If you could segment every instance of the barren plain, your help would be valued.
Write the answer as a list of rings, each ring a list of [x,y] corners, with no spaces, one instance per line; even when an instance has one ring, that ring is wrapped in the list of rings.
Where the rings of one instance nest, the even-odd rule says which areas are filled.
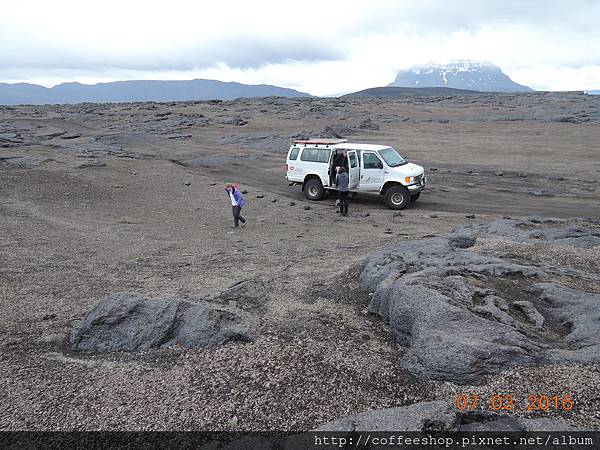
[[[476,392],[488,400],[497,391],[513,395],[519,402],[512,416],[560,417],[576,427],[600,429],[600,369],[597,362],[510,367],[474,385],[415,376],[397,363],[406,350],[382,319],[368,310],[372,293],[359,287],[359,277],[367,254],[407,240],[444,237],[456,227],[524,217],[557,218],[592,235],[600,231],[600,97],[571,93],[465,95],[456,97],[255,99],[199,102],[0,107],[0,396],[0,430],[306,430],[349,414],[431,400],[453,403],[457,395]],[[271,300],[256,316],[256,335],[252,342],[230,342],[215,348],[193,349],[179,347],[133,352],[82,354],[68,350],[67,341],[71,329],[102,296],[126,291],[150,297],[211,295],[248,278],[264,280],[272,287]],[[337,216],[332,198],[308,203],[298,187],[289,187],[285,179],[285,157],[291,138],[344,137],[350,141],[391,144],[412,162],[424,166],[429,185],[417,202],[399,213],[387,209],[381,201],[361,196],[351,199],[349,218]],[[483,239],[475,244],[481,252],[502,250],[527,260],[573,268],[564,285],[600,294],[599,246],[550,248],[543,243],[519,244]],[[231,208],[222,187],[225,181],[239,182],[246,192],[248,227],[232,230]],[[572,394],[577,406],[571,410],[526,411],[528,394]],[[587,279],[572,274],[585,269]]]

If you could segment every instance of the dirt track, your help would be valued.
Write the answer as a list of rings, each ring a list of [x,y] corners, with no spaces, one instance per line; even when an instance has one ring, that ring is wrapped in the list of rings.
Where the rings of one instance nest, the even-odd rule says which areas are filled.
[[[356,274],[366,253],[401,239],[445,234],[458,224],[509,216],[534,215],[600,218],[600,179],[598,99],[572,95],[556,99],[538,95],[462,99],[354,100],[318,99],[297,101],[273,99],[194,103],[0,108],[0,296],[3,319],[0,358],[0,429],[306,429],[349,413],[436,398],[448,400],[464,387],[419,382],[396,368],[398,351],[384,325],[366,312],[368,294],[357,291]],[[260,336],[255,343],[202,351],[171,350],[137,355],[82,357],[64,352],[63,342],[71,327],[104,293],[130,291],[153,296],[172,294],[203,295],[253,276],[274,282],[273,300],[260,322]],[[425,169],[430,184],[417,203],[397,216],[381,203],[360,197],[352,200],[348,220],[336,216],[331,199],[316,203],[305,201],[299,189],[284,182],[285,151],[291,135],[325,135],[327,126],[338,127],[351,141],[388,143]],[[554,389],[568,390],[584,399],[592,396],[596,367],[579,367],[563,370],[552,368],[514,370],[479,389],[491,390],[508,380],[514,391]],[[231,212],[221,186],[224,181],[240,181],[247,190],[249,227],[231,231]],[[582,402],[582,409],[566,417],[569,421],[599,428],[597,403]],[[563,116],[593,118],[580,124],[552,120]],[[367,116],[380,130],[357,128]]]

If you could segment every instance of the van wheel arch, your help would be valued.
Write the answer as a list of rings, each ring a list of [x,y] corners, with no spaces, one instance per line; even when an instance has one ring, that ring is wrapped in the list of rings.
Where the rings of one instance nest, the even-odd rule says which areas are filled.
[[[395,186],[401,186],[403,185],[399,182],[395,181],[387,181],[383,186],[380,191],[380,195],[383,197],[385,197],[387,191],[391,188]]]

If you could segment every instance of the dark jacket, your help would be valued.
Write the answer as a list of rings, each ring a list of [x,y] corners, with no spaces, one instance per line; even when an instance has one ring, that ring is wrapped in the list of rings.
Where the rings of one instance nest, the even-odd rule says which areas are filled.
[[[349,182],[349,177],[348,173],[344,172],[337,175],[337,177],[336,184],[339,191],[343,192],[347,192],[349,189],[348,190]]]
[[[347,171],[348,169],[348,161],[347,157],[340,153],[335,155],[333,161],[333,165],[334,167],[338,167],[343,166]]]

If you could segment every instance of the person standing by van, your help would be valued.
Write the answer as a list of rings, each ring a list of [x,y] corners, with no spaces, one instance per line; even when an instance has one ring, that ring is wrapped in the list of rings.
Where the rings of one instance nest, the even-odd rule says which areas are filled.
[[[346,150],[336,150],[336,153],[333,159],[333,164],[334,176],[337,176],[341,167],[345,167],[346,173],[348,170],[348,159],[346,154]]]
[[[336,182],[339,194],[339,198],[340,202],[339,206],[342,216],[348,216],[348,196],[349,176],[344,166],[339,167],[339,172],[337,176]]]
[[[348,172],[348,159],[346,155],[346,150],[341,150],[337,149],[335,153],[332,163],[331,178],[330,185],[335,184],[337,187],[337,176],[341,167],[345,168],[346,172]],[[339,189],[336,193],[336,209],[340,206],[340,200]],[[341,209],[337,210],[341,212]]]
[[[246,220],[241,216],[241,209],[245,206],[246,202],[242,194],[239,190],[239,187],[234,184],[230,183],[226,183],[224,187],[226,192],[227,193],[231,203],[234,222],[234,228],[237,228],[239,225],[240,221],[243,228],[246,224]]]

